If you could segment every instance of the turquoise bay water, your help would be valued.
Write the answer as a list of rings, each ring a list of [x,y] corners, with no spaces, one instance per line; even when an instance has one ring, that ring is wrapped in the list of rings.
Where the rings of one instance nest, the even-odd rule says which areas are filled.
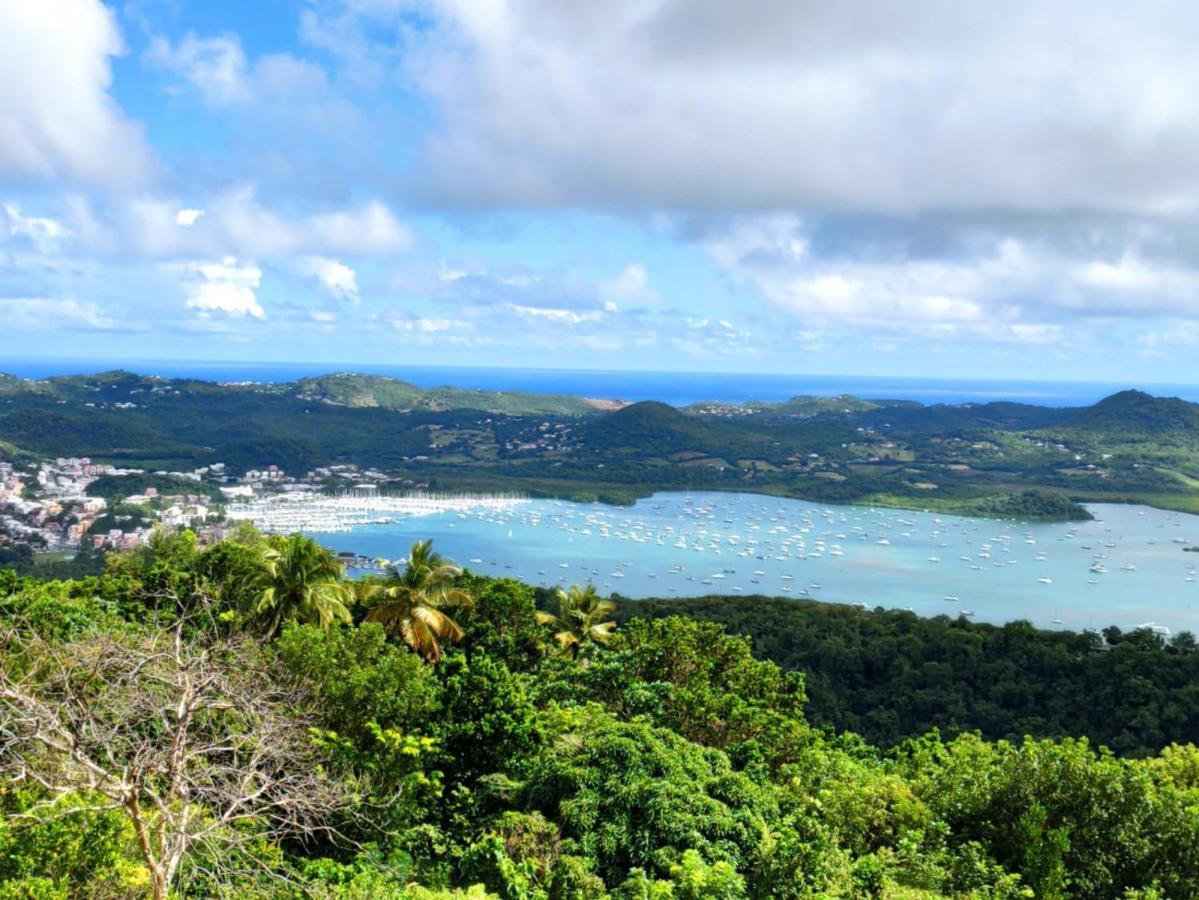
[[[1064,524],[1032,524],[853,506],[830,506],[749,494],[664,492],[627,508],[535,500],[505,511],[452,512],[360,527],[349,533],[314,534],[329,547],[375,557],[402,558],[413,540],[432,537],[437,550],[475,571],[550,586],[592,582],[604,593],[614,592],[630,598],[699,596],[707,594],[759,594],[908,609],[922,615],[973,613],[974,620],[1001,623],[1022,617],[1040,626],[1079,629],[1115,624],[1124,629],[1150,622],[1172,629],[1199,631],[1199,555],[1181,549],[1199,543],[1199,517],[1137,506],[1093,505],[1096,521]]]

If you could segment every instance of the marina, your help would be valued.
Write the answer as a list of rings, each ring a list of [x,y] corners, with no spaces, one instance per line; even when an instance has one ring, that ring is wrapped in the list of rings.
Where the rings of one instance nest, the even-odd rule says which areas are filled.
[[[1199,629],[1199,555],[1183,551],[1199,538],[1199,517],[1132,505],[1093,505],[1094,521],[1050,524],[980,519],[867,506],[831,506],[747,493],[662,493],[625,507],[503,497],[336,499],[318,500],[319,517],[308,514],[300,502],[270,511],[272,525],[307,531],[335,550],[391,559],[403,556],[413,539],[433,538],[437,550],[480,573],[550,586],[592,582],[603,592],[634,599],[726,594],[778,596],[910,610],[922,615],[961,615],[996,624],[1024,618],[1039,626],[1072,628],[1147,627],[1164,634]]]
[[[301,492],[272,494],[244,503],[230,505],[227,515],[231,521],[250,521],[261,530],[270,533],[287,533],[296,532],[328,534],[350,532],[363,527],[451,513],[480,515],[505,513],[526,500],[520,495],[441,494],[425,493],[381,495],[372,490],[361,490],[330,495]]]

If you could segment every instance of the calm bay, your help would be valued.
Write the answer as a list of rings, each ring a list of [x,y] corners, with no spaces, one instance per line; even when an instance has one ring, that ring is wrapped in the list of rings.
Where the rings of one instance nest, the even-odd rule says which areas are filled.
[[[632,599],[683,597],[716,594],[767,595],[906,609],[921,615],[963,614],[995,624],[1025,618],[1039,626],[1080,629],[1114,624],[1124,629],[1150,624],[1163,629],[1199,631],[1199,554],[1183,551],[1199,541],[1199,517],[1133,505],[1091,505],[1095,521],[1047,524],[992,520],[861,506],[830,506],[748,493],[661,493],[626,508],[535,499],[509,507],[456,510],[361,525],[346,533],[310,532],[333,549],[371,557],[402,558],[413,540],[431,538],[439,551],[472,570],[547,586],[592,582],[602,591]]]

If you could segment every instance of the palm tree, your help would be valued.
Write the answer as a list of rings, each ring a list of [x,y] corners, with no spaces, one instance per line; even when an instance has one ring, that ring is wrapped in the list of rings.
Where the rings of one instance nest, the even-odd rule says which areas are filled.
[[[262,556],[262,587],[257,597],[256,611],[266,625],[268,636],[276,635],[286,621],[318,624],[322,628],[328,628],[334,621],[351,622],[351,616],[348,608],[354,601],[353,585],[343,579],[343,570],[331,551],[299,533],[285,537],[272,539]]]
[[[575,584],[568,591],[558,588],[555,594],[559,610],[557,615],[539,610],[536,615],[537,621],[554,629],[553,637],[564,651],[574,655],[585,641],[591,641],[603,644],[611,638],[616,622],[605,618],[615,611],[616,605],[612,600],[600,598],[593,584],[588,583],[585,588]]]
[[[445,609],[474,607],[474,598],[455,585],[462,570],[432,550],[432,540],[415,542],[403,567],[388,563],[382,583],[374,586],[371,594],[385,599],[367,613],[366,620],[381,623],[389,635],[399,634],[406,644],[428,661],[435,662],[443,657],[442,641],[458,642],[465,636],[461,627],[446,614]]]

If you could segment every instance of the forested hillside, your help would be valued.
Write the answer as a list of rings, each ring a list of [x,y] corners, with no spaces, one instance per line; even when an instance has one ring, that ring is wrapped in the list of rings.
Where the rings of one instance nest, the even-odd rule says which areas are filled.
[[[948,737],[975,730],[988,739],[1081,736],[1122,754],[1150,756],[1175,741],[1199,742],[1199,649],[1189,631],[1167,639],[1146,630],[1125,633],[1114,627],[1099,633],[1036,630],[1025,621],[998,626],[945,616],[924,618],[899,610],[864,611],[855,607],[781,598],[725,596],[682,600],[629,601],[621,605],[621,617],[683,616],[720,623],[731,633],[747,636],[756,656],[805,675],[808,721],[854,732],[881,746],[889,746],[936,728]]]
[[[463,573],[421,543],[406,562],[376,576],[348,581],[330,553],[301,536],[264,538],[246,527],[233,539],[203,550],[188,531],[109,558],[105,574],[73,581],[34,582],[0,569],[0,897],[483,898],[896,898],[1190,898],[1199,879],[1199,750],[1174,744],[1145,759],[1117,758],[1083,740],[925,735],[887,749],[808,722],[806,691],[822,696],[826,687],[753,654],[750,642],[713,623],[675,615],[614,622],[612,603],[581,587],[546,598],[540,610],[530,586]],[[1042,653],[1087,659],[1085,639],[1064,637],[1058,650],[1020,627],[995,633],[937,622],[945,664],[1007,646],[1010,663]],[[908,623],[889,650],[914,661],[937,632]],[[801,666],[809,640],[789,641],[776,611],[777,646],[759,640],[758,649]],[[1162,660],[1111,649],[1133,684]],[[832,621],[824,628],[831,646],[852,641],[853,627]],[[863,666],[845,661],[831,678],[854,679]],[[848,657],[848,648],[825,654],[830,665]],[[1190,659],[1182,644],[1159,652]],[[884,665],[882,644],[865,655]],[[1028,689],[1013,672],[1013,693]]]
[[[1199,405],[1126,390],[1086,409],[1055,409],[1015,403],[932,405],[896,401],[799,397],[782,404],[697,404],[682,410],[651,401],[627,405],[554,395],[421,388],[393,379],[342,374],[284,384],[223,384],[113,372],[34,381],[0,378],[0,453],[88,456],[103,462],[156,470],[189,470],[223,462],[228,476],[273,465],[297,477],[316,467],[344,464],[376,468],[400,482],[427,484],[436,489],[494,490],[625,502],[661,490],[740,490],[829,502],[895,506],[1026,520],[1061,521],[1087,517],[1079,503],[1092,501],[1137,502],[1199,512]]]

